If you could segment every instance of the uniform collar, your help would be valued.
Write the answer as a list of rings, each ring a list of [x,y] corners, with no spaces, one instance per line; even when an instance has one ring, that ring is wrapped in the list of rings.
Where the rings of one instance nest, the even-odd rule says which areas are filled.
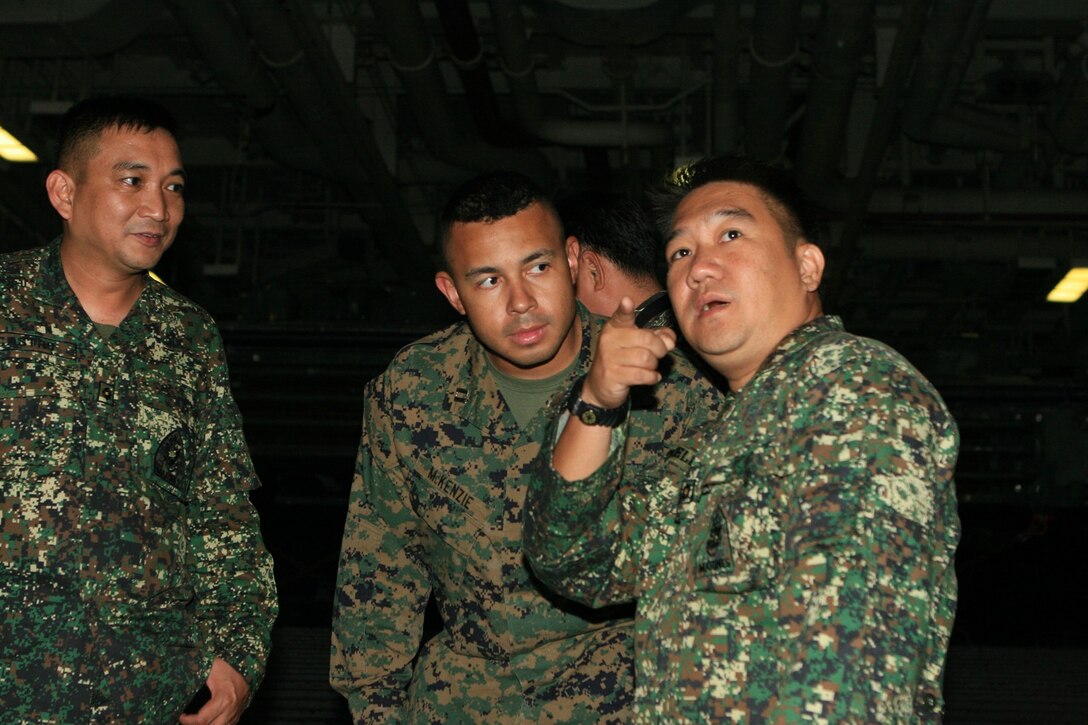
[[[487,428],[498,419],[508,421],[510,425],[516,427],[512,416],[502,398],[499,388],[486,357],[487,352],[471,332],[466,321],[464,327],[466,337],[462,359],[466,361],[464,372],[454,376],[447,391],[446,405],[451,414],[470,421],[480,428]],[[581,327],[581,342],[578,362],[571,370],[571,383],[588,370],[592,352],[596,347],[599,330],[599,321],[592,320],[589,311],[577,302],[576,313]]]
[[[34,284],[34,291],[35,297],[57,307],[74,306],[80,308],[79,303],[64,274],[60,256],[60,249],[61,239],[58,235],[46,248],[40,263],[40,272]]]
[[[840,332],[845,329],[840,317],[829,315],[822,315],[796,328],[780,341],[776,348],[761,365],[757,372],[743,389],[751,389],[758,379],[763,378],[767,373],[782,364],[785,359],[811,344],[819,337],[830,332]]]
[[[34,296],[46,303],[59,308],[72,308],[80,316],[90,322],[69,283],[64,272],[60,254],[61,238],[59,236],[45,246],[45,252],[41,259],[39,272],[34,283]],[[157,284],[144,272],[144,286],[121,326],[130,318],[141,314],[141,308],[150,302],[157,293]]]

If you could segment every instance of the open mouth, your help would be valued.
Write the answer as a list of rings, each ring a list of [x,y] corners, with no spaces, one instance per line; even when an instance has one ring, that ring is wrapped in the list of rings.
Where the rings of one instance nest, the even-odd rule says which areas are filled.
[[[731,303],[727,301],[721,300],[715,300],[703,304],[699,309],[700,315],[704,315],[727,306]]]

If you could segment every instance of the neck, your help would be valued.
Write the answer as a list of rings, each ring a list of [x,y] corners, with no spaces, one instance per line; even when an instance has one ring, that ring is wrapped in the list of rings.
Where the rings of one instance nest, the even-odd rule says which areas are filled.
[[[654,282],[638,283],[626,279],[622,284],[616,284],[603,295],[599,296],[595,307],[605,316],[610,316],[618,306],[623,297],[629,297],[637,308],[654,294],[663,289]]]
[[[145,275],[141,272],[123,273],[109,270],[94,264],[71,251],[70,247],[62,243],[60,253],[62,266],[66,279],[87,315],[97,323],[117,326],[125,318],[140,295],[145,285]]]
[[[655,282],[642,283],[644,284],[633,285],[629,293],[628,293],[631,298],[636,301],[636,306],[643,303],[652,296],[663,290],[661,286]]]
[[[806,304],[805,314],[799,323],[788,332],[769,350],[758,360],[748,362],[747,366],[730,369],[718,370],[726,379],[730,388],[734,393],[738,393],[755,375],[768,357],[776,350],[783,340],[799,328],[817,318],[823,315],[822,305],[818,296],[812,295]]]

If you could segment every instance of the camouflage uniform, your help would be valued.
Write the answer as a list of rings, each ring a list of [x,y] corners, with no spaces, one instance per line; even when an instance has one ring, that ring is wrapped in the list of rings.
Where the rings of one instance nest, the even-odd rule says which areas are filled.
[[[211,318],[193,304],[151,278],[129,314],[107,341],[99,334],[66,282],[57,244],[0,257],[0,660],[0,723],[173,723],[207,676],[214,656],[221,656],[256,687],[262,677],[276,606],[272,569],[247,492],[257,485],[229,387],[221,340]]]
[[[649,526],[615,513],[625,494],[611,495],[623,464],[613,456],[588,480],[568,485],[550,470],[533,479],[526,505],[525,550],[539,576],[567,595],[597,604],[625,598],[636,588],[636,721],[646,723],[691,721],[873,723],[940,720],[943,664],[955,608],[956,585],[952,562],[959,530],[952,479],[958,444],[957,427],[933,387],[898,354],[883,344],[844,333],[839,319],[824,316],[791,332],[743,390],[731,398],[722,417],[669,453],[666,476],[643,489],[644,504],[651,513]],[[614,562],[633,562],[633,567],[615,569]]]
[[[356,722],[471,723],[627,723],[633,683],[630,607],[595,612],[541,591],[526,568],[521,553],[522,506],[527,484],[526,469],[536,457],[544,430],[558,404],[556,400],[520,431],[490,372],[484,350],[463,322],[405,347],[382,375],[367,384],[362,435],[343,542],[334,615],[331,683],[349,699]],[[667,383],[645,394],[631,416],[631,443],[625,454],[635,466],[675,445],[721,398],[681,357],[672,357]],[[569,379],[585,373],[601,322],[578,305],[582,334],[581,353]],[[433,593],[445,628],[420,648],[425,606]]]

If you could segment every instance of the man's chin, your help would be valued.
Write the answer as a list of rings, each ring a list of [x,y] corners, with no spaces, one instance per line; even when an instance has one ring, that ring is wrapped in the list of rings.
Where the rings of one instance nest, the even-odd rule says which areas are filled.
[[[530,374],[537,368],[548,363],[554,359],[557,351],[548,349],[542,341],[529,349],[524,348],[499,350],[489,349],[493,362],[501,361],[501,367],[508,367],[513,375],[517,376],[518,370]]]

